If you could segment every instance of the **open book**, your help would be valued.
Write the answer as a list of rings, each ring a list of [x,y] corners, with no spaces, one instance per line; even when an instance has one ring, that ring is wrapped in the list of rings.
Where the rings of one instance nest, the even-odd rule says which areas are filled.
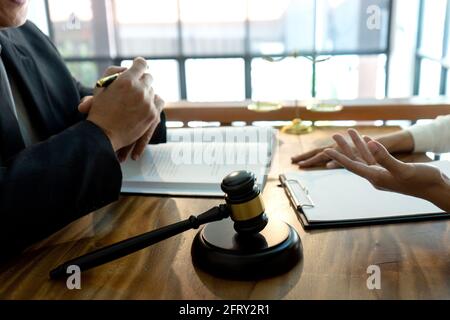
[[[239,170],[248,170],[255,174],[259,187],[263,189],[274,152],[275,142],[275,130],[271,128],[257,127],[224,127],[220,128],[196,128],[168,129],[168,144],[152,145],[147,147],[143,156],[139,161],[128,160],[122,165],[123,177],[122,193],[171,195],[176,196],[199,196],[220,197],[224,195],[220,188],[223,178],[232,172]]]

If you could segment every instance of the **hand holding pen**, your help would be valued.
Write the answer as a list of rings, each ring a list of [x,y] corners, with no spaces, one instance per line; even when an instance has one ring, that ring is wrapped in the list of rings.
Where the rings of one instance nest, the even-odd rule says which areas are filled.
[[[98,80],[96,84],[96,88],[105,88],[109,86],[111,84],[120,76],[122,72],[118,72],[111,75],[107,76]],[[121,69],[123,68],[118,68]]]
[[[136,160],[143,153],[153,134],[160,120],[160,114],[164,105],[164,101],[159,96],[154,94],[152,86],[153,79],[150,74],[146,73],[147,67],[145,60],[141,58],[137,58],[130,69],[119,67],[109,67],[105,73],[104,77],[97,82],[95,92],[95,99],[92,97],[87,97],[82,100],[78,108],[80,112],[89,114],[88,120],[98,99],[106,97],[114,97],[114,104],[121,103],[130,107],[124,112],[128,114],[124,117],[133,117],[130,111],[136,108],[129,104],[141,105],[150,112],[150,117],[148,118],[146,131],[129,144],[123,146],[120,142],[117,144],[120,148],[115,147],[119,160],[124,161],[131,152],[132,158]],[[113,112],[113,107],[109,108],[107,107],[103,110],[104,114]],[[129,127],[128,130],[133,137],[132,131],[139,128]],[[97,113],[95,113],[94,119],[101,116]],[[126,119],[116,119],[113,121],[123,121]],[[113,147],[115,143],[105,131],[112,142]]]

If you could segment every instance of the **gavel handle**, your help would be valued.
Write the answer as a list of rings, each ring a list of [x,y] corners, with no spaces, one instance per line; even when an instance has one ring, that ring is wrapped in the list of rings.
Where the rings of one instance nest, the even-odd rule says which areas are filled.
[[[49,272],[50,279],[58,279],[67,276],[67,270],[69,266],[78,266],[82,272],[123,257],[152,245],[179,234],[191,229],[198,229],[201,225],[212,222],[221,220],[229,217],[229,211],[227,205],[222,205],[213,208],[198,216],[192,216],[183,221],[157,229],[153,231],[145,233],[99,249],[87,254],[71,260],[64,263]]]

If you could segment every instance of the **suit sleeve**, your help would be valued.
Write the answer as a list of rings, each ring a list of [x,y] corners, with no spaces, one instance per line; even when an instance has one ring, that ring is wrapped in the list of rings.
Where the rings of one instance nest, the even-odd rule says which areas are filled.
[[[74,79],[75,84],[77,88],[81,99],[87,96],[93,95],[94,90],[92,89],[94,88],[89,88],[81,84],[78,80]]]
[[[45,141],[27,148],[20,153],[5,167],[0,168],[0,260],[17,253],[33,243],[50,235],[73,221],[118,199],[121,187],[122,175],[120,166],[109,140],[100,128],[88,121],[82,121]]]

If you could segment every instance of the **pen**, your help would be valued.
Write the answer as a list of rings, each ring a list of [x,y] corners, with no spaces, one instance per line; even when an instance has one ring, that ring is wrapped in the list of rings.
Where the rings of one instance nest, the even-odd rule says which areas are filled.
[[[97,81],[96,86],[98,88],[105,88],[107,87],[120,76],[121,73],[117,73],[100,79]]]

